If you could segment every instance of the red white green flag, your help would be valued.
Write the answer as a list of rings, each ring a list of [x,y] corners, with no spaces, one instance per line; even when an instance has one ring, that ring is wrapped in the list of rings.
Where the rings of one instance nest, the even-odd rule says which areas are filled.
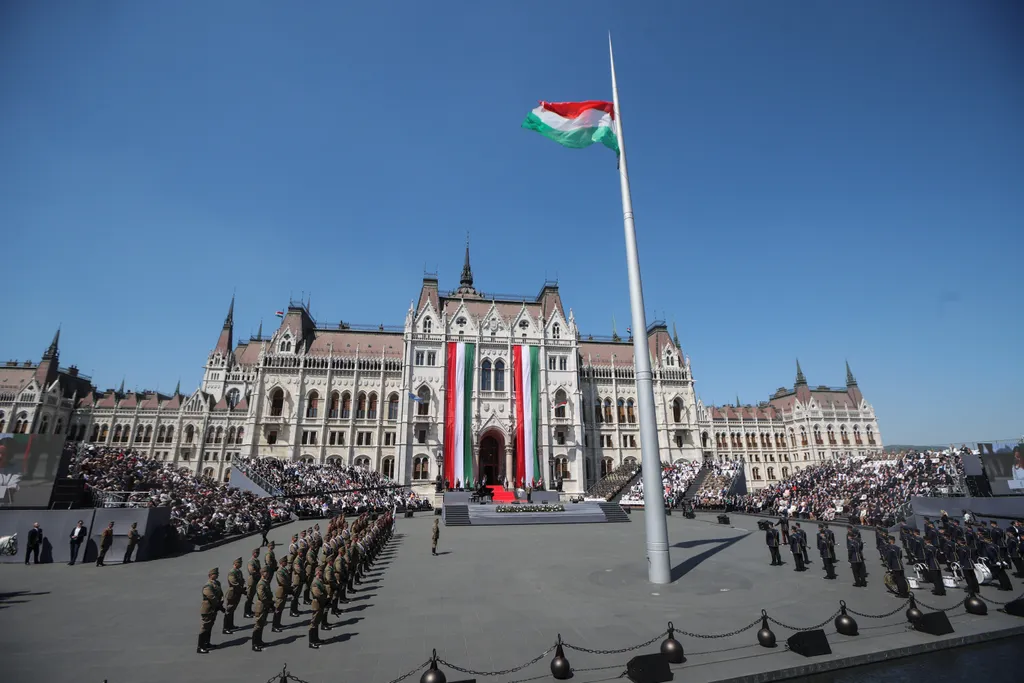
[[[530,112],[521,127],[535,131],[569,148],[583,148],[599,142],[619,154],[619,149],[614,120],[614,106],[612,102],[596,101],[554,103],[541,101],[539,106]]]
[[[516,485],[531,485],[534,480],[543,478],[543,471],[540,465],[538,443],[540,368],[538,346],[513,345],[513,371],[514,375],[516,430]]]
[[[445,478],[453,487],[458,483],[465,487],[470,485],[473,480],[471,413],[475,343],[448,342],[446,360],[446,400],[445,413],[444,460]]]

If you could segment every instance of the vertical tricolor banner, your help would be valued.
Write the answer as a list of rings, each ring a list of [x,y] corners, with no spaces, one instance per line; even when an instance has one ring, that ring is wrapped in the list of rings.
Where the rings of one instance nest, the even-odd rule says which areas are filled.
[[[514,345],[513,350],[513,365],[517,432],[516,437],[517,458],[516,465],[516,484],[530,485],[535,478],[542,477],[537,440],[539,417],[539,397],[540,379],[539,346]]]
[[[447,346],[446,367],[446,393],[444,446],[445,458],[445,478],[453,487],[457,482],[465,486],[469,486],[473,476],[471,414],[475,343],[449,342]]]

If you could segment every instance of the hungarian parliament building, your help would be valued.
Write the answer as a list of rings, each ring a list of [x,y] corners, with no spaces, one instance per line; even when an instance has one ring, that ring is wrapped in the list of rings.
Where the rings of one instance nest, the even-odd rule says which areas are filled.
[[[641,461],[632,337],[598,337],[580,333],[572,311],[564,309],[557,283],[546,282],[535,297],[491,295],[475,290],[468,247],[458,289],[440,291],[437,276],[424,276],[418,300],[411,305],[400,328],[317,323],[303,303],[291,302],[273,333],[235,341],[233,300],[204,370],[201,386],[189,394],[117,390],[100,391],[74,367],[59,366],[59,330],[38,363],[10,361],[0,368],[0,433],[57,434],[98,446],[124,447],[226,481],[234,459],[253,457],[349,464],[372,469],[426,492],[453,452],[466,466],[457,470],[492,483],[523,481],[520,430],[529,425],[535,449],[534,479],[562,480],[564,493],[578,494],[618,466]],[[692,363],[663,321],[653,321],[646,330],[651,358],[661,461],[743,462],[749,490],[771,485],[810,465],[845,455],[865,455],[882,450],[882,441],[874,409],[866,402],[847,364],[845,387],[809,386],[797,362],[795,383],[756,405],[707,406],[695,397]],[[512,358],[519,347],[534,349],[532,426],[523,416],[523,400],[517,401]],[[445,445],[451,439],[452,384],[459,385],[459,446]],[[456,346],[474,349],[455,383],[450,350]]]

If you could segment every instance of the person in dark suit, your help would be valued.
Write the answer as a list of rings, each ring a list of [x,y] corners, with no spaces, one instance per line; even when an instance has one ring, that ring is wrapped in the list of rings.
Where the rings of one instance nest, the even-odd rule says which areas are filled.
[[[962,537],[955,542],[954,552],[958,563],[960,567],[967,585],[967,589],[968,593],[978,594],[980,591],[980,586],[977,580],[971,555],[971,551]]]
[[[271,529],[271,519],[269,513],[264,513],[261,525],[261,532],[262,536],[260,548],[269,545],[270,542],[268,538],[268,534]]]
[[[773,528],[766,528],[766,544],[770,551],[771,559],[770,566],[779,566],[783,564],[779,552],[779,532]]]
[[[795,561],[795,571],[801,572],[807,570],[803,562],[803,558],[800,545],[801,539],[800,534],[794,531],[793,533],[789,534],[788,542]]]
[[[942,575],[938,555],[938,551],[930,539],[926,539],[924,547],[924,562],[928,571],[929,577],[933,585],[932,594],[942,596],[946,594],[944,585],[942,581]]]
[[[123,563],[127,564],[132,562],[132,556],[140,540],[140,535],[137,529],[137,522],[133,522],[128,533],[127,542],[127,548],[123,558]]]
[[[894,539],[888,537],[886,557],[887,568],[891,574],[897,588],[897,595],[904,599],[909,597],[909,589],[906,581],[901,549],[895,545]]]
[[[793,534],[798,535],[803,562],[805,567],[810,564],[810,562],[807,550],[807,535],[798,522],[794,524],[794,529]]]
[[[848,531],[847,538],[847,543],[848,559],[851,565],[854,581],[854,587],[867,587],[865,564],[863,550],[863,542],[851,525]]]
[[[834,536],[830,537],[831,532],[827,528],[825,524],[819,524],[819,531],[817,535],[817,546],[826,572],[825,579],[832,580],[836,579],[834,568],[835,559],[834,546]]]
[[[781,528],[782,542],[784,544],[790,544],[790,530],[788,517],[788,513],[784,512],[780,517],[779,521],[775,524]]]
[[[35,522],[27,537],[25,560],[25,564],[28,565],[30,556],[31,555],[33,559],[33,564],[39,564],[39,553],[43,543],[43,531],[38,522]]]
[[[71,533],[69,538],[70,548],[70,560],[69,565],[75,565],[79,550],[82,544],[88,536],[88,532],[84,524],[83,520],[79,520],[77,525]]]

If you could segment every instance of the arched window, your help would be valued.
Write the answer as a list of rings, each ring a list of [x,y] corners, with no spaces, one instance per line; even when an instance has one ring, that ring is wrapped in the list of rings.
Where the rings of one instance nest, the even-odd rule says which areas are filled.
[[[859,425],[855,425],[853,428],[855,442],[858,446],[862,444],[861,434]]]
[[[0,434],[5,433],[4,431],[5,423],[5,413],[2,411],[0,411]]]
[[[430,389],[426,386],[422,386],[418,391],[417,396],[419,399],[417,407],[417,415],[426,416],[430,414],[430,404],[431,394]]]
[[[223,428],[219,426],[216,428],[214,444],[218,444],[222,443],[223,433]]]
[[[49,427],[49,416],[45,415],[41,419],[38,431],[39,434],[46,434]]]
[[[208,467],[203,469],[203,476],[209,478],[213,478],[214,474],[214,470],[212,467]]]
[[[673,420],[676,424],[682,422],[683,403],[681,399],[677,398],[672,401],[672,408]]]
[[[235,444],[239,444],[243,443],[244,427],[238,427],[236,432],[235,439]]]
[[[26,433],[28,425],[28,417],[26,412],[21,412],[16,420],[13,433],[17,433],[22,434]]]
[[[560,389],[555,393],[554,404],[555,404],[554,411],[554,416],[557,418],[566,418],[567,397],[566,392]]]
[[[286,353],[292,351],[292,344],[290,336],[286,334],[279,345],[279,349],[281,353]]]
[[[387,420],[393,421],[398,419],[399,403],[398,394],[394,393],[388,397]]]
[[[278,417],[282,416],[283,411],[284,393],[282,389],[278,388],[271,393],[271,406],[270,415],[274,417]]]
[[[841,440],[844,445],[849,445],[849,438],[846,426],[841,424],[840,431],[840,436]]]
[[[782,471],[781,469],[783,479],[787,478],[789,475],[789,471],[788,467],[782,467]]]
[[[422,329],[424,334],[431,334],[432,330],[432,321],[429,317],[424,319],[422,325]]]
[[[621,397],[617,401],[617,414],[619,423],[625,423],[626,421],[625,401]]]
[[[318,414],[319,400],[319,393],[313,390],[308,396],[307,400],[306,417],[309,418],[316,418]]]
[[[54,434],[58,435],[63,433],[63,418],[58,418],[56,424],[54,431]],[[2,429],[0,429],[0,433],[2,433]]]
[[[144,443],[148,443],[151,442],[153,429],[152,425],[146,425],[143,440]]]
[[[174,426],[168,426],[167,431],[165,437],[165,443],[172,443],[174,439]]]
[[[602,406],[602,401],[600,397],[597,397],[594,410],[595,420],[598,424],[603,422]]]
[[[875,445],[875,436],[872,427],[868,426],[866,429],[866,433],[869,445]]]
[[[102,442],[106,442],[108,437],[109,425],[103,424],[101,429],[100,438],[99,440]]]
[[[156,442],[159,443],[163,443],[165,438],[166,429],[166,425],[161,425],[158,429],[157,433]]]
[[[115,426],[113,433],[113,442],[117,443],[121,441],[121,436],[122,426],[119,424]]]
[[[623,460],[623,463],[631,467],[636,467],[638,463],[635,457],[629,456]]]
[[[571,477],[569,465],[569,461],[567,457],[556,457],[554,465],[554,477],[557,479],[570,479]]]
[[[341,463],[341,459],[337,456],[331,456],[326,459],[326,464],[332,466],[339,466]]]
[[[370,458],[364,455],[356,457],[355,462],[355,467],[363,469],[368,471],[370,468]]]
[[[801,446],[807,446],[808,444],[807,436],[805,427],[801,426],[800,429]]]
[[[814,425],[813,429],[814,439],[816,445],[822,445],[823,443],[819,425]]]
[[[226,444],[230,445],[234,443],[235,433],[235,427],[229,427],[227,431]]]
[[[834,432],[832,425],[828,425],[826,429],[828,440],[830,445],[836,445],[836,440]]]
[[[487,391],[491,390],[491,380],[492,366],[491,361],[485,359],[481,366],[481,376],[480,378],[482,391]]]
[[[626,405],[627,419],[628,423],[632,424],[636,424],[635,404],[633,399],[628,399]]]
[[[192,444],[194,439],[195,430],[194,426],[190,424],[186,426],[185,431],[185,444]]]
[[[381,474],[390,479],[394,479],[395,459],[392,457],[384,457],[381,462]]]
[[[234,409],[240,401],[240,392],[237,388],[233,388],[227,392],[227,402],[229,409]]]
[[[425,480],[429,479],[429,457],[425,455],[415,456],[413,463],[413,480]]]
[[[755,480],[759,480],[761,479],[760,470],[758,467],[753,467],[752,470],[752,478]]]
[[[560,339],[560,325],[556,322],[552,327],[552,338],[558,340],[556,339]]]
[[[93,425],[93,429],[90,438],[90,442],[96,442],[99,437],[99,425]]]
[[[376,392],[369,395],[369,405],[367,413],[367,419],[377,419],[378,399]]]
[[[494,363],[494,391],[505,391],[505,364],[503,360],[499,359]]]
[[[774,468],[772,467],[768,467],[767,470],[767,476],[769,480],[773,480],[775,479]]]
[[[605,457],[601,459],[601,477],[603,478],[609,475],[614,469],[613,460],[609,457]]]
[[[340,405],[340,396],[338,392],[332,392],[329,405],[329,419],[335,419],[339,417]]]
[[[213,443],[213,439],[215,434],[215,429],[212,425],[208,429],[205,442],[209,444]]]
[[[344,419],[349,419],[351,416],[351,395],[347,392],[342,393],[342,400],[341,417]]]
[[[357,399],[356,418],[359,419],[365,419],[367,410],[367,401],[366,394],[359,394]]]
[[[702,432],[701,438],[702,442],[702,448],[708,448],[710,439],[708,432]]]
[[[613,422],[612,406],[612,402],[610,398],[606,398],[604,401],[604,422],[611,423]]]

